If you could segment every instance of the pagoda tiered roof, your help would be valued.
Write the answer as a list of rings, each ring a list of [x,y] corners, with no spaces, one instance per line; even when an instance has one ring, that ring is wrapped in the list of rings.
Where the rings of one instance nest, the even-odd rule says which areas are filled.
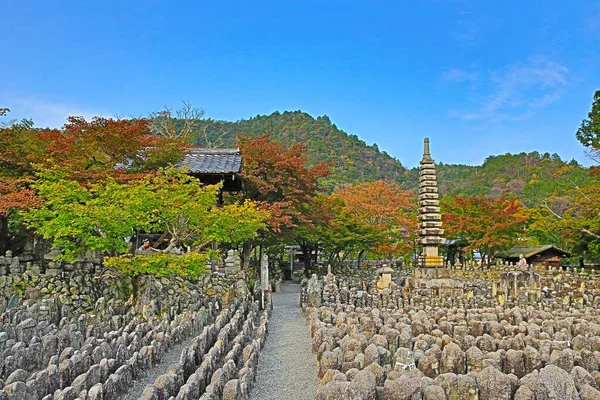
[[[436,175],[435,164],[430,154],[429,147],[429,139],[425,137],[423,158],[420,163],[419,182],[419,228],[418,233],[420,237],[420,243],[423,245],[438,245],[444,243],[445,239],[442,236],[444,232],[442,228],[441,215],[439,204],[439,198]]]

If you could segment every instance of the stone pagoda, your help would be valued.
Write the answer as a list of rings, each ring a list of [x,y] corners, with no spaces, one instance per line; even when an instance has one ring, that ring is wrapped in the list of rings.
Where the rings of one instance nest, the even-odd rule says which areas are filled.
[[[418,260],[418,268],[440,268],[444,266],[444,262],[443,257],[439,255],[438,246],[444,242],[441,216],[439,204],[439,198],[435,166],[434,161],[430,155],[429,142],[429,138],[424,138],[424,152],[423,157],[420,163],[419,184],[419,229],[418,234],[420,238],[419,242],[422,246],[423,251]],[[429,273],[424,273],[424,275],[432,275]]]

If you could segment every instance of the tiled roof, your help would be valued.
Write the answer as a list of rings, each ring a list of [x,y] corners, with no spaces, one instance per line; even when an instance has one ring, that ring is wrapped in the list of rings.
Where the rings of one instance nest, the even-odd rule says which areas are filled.
[[[220,149],[194,148],[188,151],[180,165],[187,167],[189,173],[194,174],[198,173],[211,174],[226,174],[239,173],[241,169],[241,154],[239,149]]]
[[[516,246],[498,255],[503,258],[519,258],[522,253],[525,258],[531,257],[537,254],[550,249],[555,249],[557,252],[562,253],[563,256],[570,256],[570,253],[560,249],[552,245],[540,245],[536,246]]]

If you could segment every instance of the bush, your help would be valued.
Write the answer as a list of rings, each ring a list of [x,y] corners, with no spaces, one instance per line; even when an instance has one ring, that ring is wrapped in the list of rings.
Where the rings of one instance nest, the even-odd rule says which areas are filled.
[[[107,267],[113,268],[128,276],[135,277],[144,274],[158,277],[177,276],[188,279],[197,279],[208,272],[206,265],[209,259],[208,254],[194,253],[188,253],[183,255],[163,254],[137,255],[125,255],[117,257],[109,257],[105,258],[104,263]]]

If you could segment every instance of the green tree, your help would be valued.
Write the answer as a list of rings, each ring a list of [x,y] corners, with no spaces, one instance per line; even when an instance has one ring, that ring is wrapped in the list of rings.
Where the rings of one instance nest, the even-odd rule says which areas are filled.
[[[329,264],[334,264],[343,262],[349,257],[356,256],[358,260],[362,254],[367,251],[382,243],[386,240],[386,232],[372,224],[368,223],[355,212],[349,210],[342,199],[336,196],[324,196],[322,200],[333,213],[333,218],[326,224],[320,225],[313,233],[317,240],[321,241],[323,251],[327,257]]]
[[[96,250],[112,255],[126,252],[127,248],[124,238],[132,235],[134,231],[161,232],[170,239],[168,246],[164,250],[153,249],[158,253],[168,253],[177,245],[192,246],[202,249],[210,242],[235,243],[250,239],[256,235],[258,230],[264,228],[269,214],[251,202],[226,206],[222,208],[217,208],[217,196],[219,185],[202,186],[200,181],[178,170],[171,168],[138,180],[120,183],[109,177],[103,181],[89,185],[84,185],[74,180],[68,179],[63,171],[53,171],[42,174],[34,187],[42,200],[41,205],[22,212],[22,216],[30,228],[45,238],[52,239],[54,247],[61,250],[63,258],[73,261],[85,250]]]
[[[577,139],[588,149],[588,153],[590,157],[600,164],[600,90],[597,90],[594,95],[594,99],[591,110],[588,114],[588,118],[583,119],[580,128],[577,130],[576,135]]]

